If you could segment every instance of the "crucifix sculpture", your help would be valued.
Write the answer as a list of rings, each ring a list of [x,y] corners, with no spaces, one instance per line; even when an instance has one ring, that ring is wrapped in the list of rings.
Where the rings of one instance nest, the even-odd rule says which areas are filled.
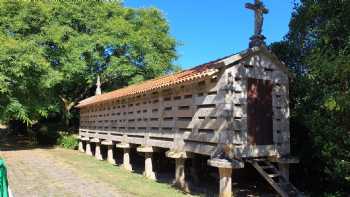
[[[257,46],[264,44],[264,40],[265,38],[262,34],[262,30],[264,19],[264,14],[268,14],[268,10],[260,0],[255,0],[255,2],[254,4],[250,3],[246,3],[245,7],[254,11],[255,13],[255,30],[254,35],[251,39],[250,47]]]

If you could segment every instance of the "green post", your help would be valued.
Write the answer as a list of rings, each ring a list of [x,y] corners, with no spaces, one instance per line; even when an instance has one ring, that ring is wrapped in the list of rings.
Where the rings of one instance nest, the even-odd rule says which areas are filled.
[[[8,197],[8,187],[7,172],[6,167],[4,161],[0,159],[0,197]]]

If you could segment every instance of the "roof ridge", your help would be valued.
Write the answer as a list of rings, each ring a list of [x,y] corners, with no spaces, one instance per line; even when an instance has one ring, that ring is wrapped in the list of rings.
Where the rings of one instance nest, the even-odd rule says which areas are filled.
[[[240,53],[233,53],[233,54],[196,66],[192,68],[187,69],[177,72],[166,75],[160,76],[156,78],[146,80],[139,83],[129,85],[100,95],[96,95],[85,99],[79,102],[78,107],[80,107],[108,100],[119,98],[136,94],[140,94],[149,91],[183,83],[187,81],[192,81],[200,79],[206,77],[210,76],[216,73],[217,63],[223,60],[233,56]]]

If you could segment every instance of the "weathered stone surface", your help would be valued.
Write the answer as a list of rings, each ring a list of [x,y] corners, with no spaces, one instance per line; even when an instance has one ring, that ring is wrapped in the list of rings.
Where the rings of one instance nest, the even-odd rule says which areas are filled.
[[[116,144],[116,148],[129,149],[130,148],[130,144],[122,143],[118,144]]]
[[[232,197],[232,179],[231,181],[232,173],[232,168],[219,168],[220,180],[220,186],[219,193],[219,197]]]
[[[108,162],[112,164],[112,165],[116,165],[116,160],[114,159],[113,146],[111,145],[106,145],[108,146],[107,149],[108,147],[107,154],[107,158]]]
[[[96,138],[94,138],[89,141],[95,143],[100,143],[100,139]]]
[[[79,138],[83,141],[89,141],[89,138],[87,137],[81,137]]]
[[[83,141],[80,140],[78,146],[78,150],[81,152],[85,152],[83,145]]]
[[[179,151],[170,150],[166,152],[166,156],[170,158],[176,159],[179,158],[191,158],[192,156],[192,154],[186,152],[180,151]]]
[[[113,142],[108,140],[105,140],[100,143],[103,145],[113,145]]]
[[[137,147],[137,150],[138,152],[149,153],[155,152],[155,149],[152,147],[144,147],[140,146],[142,147]]]
[[[211,167],[224,168],[244,168],[244,162],[235,160],[230,161],[223,159],[210,159],[212,160],[208,160],[208,165],[213,166]]]
[[[95,158],[98,160],[103,160],[102,156],[101,151],[100,143],[96,143],[95,150]]]
[[[91,149],[91,145],[89,141],[86,141],[86,154],[90,156],[93,156]]]
[[[154,171],[153,173],[152,157],[152,152],[145,152],[145,167],[144,176],[150,179],[155,180],[156,180],[156,177]]]

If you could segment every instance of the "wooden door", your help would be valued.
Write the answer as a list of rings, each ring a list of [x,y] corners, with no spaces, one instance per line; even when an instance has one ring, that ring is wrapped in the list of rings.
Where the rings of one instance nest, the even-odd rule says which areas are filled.
[[[248,107],[247,111],[248,119],[248,143],[254,145],[269,145],[273,144],[273,121],[272,117],[273,113],[272,106],[272,82],[269,80],[265,80],[250,78],[248,78]]]

